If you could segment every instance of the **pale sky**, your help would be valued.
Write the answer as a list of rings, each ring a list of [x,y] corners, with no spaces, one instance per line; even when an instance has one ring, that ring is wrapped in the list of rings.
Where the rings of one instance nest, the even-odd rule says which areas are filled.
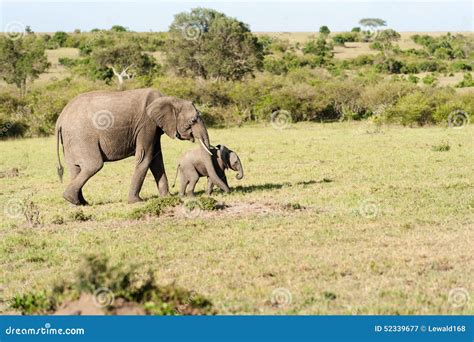
[[[474,31],[474,1],[426,1],[422,0],[412,1],[349,1],[274,1],[264,0],[248,2],[244,1],[146,1],[94,1],[86,0],[58,1],[25,1],[21,0],[11,1],[0,0],[0,30],[5,31],[11,25],[29,25],[36,32],[72,31],[77,28],[86,31],[96,28],[108,28],[116,24],[125,26],[134,31],[166,31],[173,19],[174,14],[196,7],[205,7],[212,8],[238,19],[250,25],[251,30],[273,32],[317,31],[320,26],[327,25],[333,31],[346,31],[357,25],[359,19],[369,17],[381,18],[387,21],[389,27],[399,31]]]

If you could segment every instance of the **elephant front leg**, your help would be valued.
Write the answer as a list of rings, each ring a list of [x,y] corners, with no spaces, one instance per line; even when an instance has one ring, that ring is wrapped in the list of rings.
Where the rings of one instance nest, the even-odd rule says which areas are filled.
[[[208,177],[207,188],[207,195],[211,195],[212,193],[214,184],[213,184],[212,180]]]
[[[154,153],[153,158],[150,165],[151,170],[156,182],[158,190],[161,196],[169,196],[169,187],[167,177],[165,171],[163,158],[161,150],[161,137],[156,137],[154,147]]]
[[[133,203],[142,201],[139,195],[140,192],[149,167],[150,167],[151,158],[145,157],[137,156],[137,164],[134,173],[132,177],[131,185],[129,190],[128,201],[129,203]]]
[[[169,187],[167,178],[164,167],[164,164],[161,152],[159,152],[153,159],[150,165],[151,170],[156,182],[158,190],[161,196],[169,196]]]

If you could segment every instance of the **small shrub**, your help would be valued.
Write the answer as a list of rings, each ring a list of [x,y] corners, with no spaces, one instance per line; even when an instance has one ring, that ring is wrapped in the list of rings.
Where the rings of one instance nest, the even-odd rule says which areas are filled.
[[[435,145],[434,145],[431,147],[432,151],[441,152],[445,152],[450,150],[450,144],[447,142],[442,142],[441,144]]]
[[[92,220],[92,215],[88,215],[84,213],[81,209],[75,211],[70,214],[70,218],[72,221],[79,222],[83,222],[87,221]]]
[[[39,225],[40,225],[40,212],[38,207],[32,200],[28,199],[24,201],[24,213],[27,223],[30,227],[35,227]]]
[[[422,80],[425,85],[435,86],[433,85],[435,85],[437,81],[437,77],[433,74],[428,74],[430,75],[426,75]]]
[[[341,45],[342,46],[347,42],[356,42],[360,40],[360,36],[358,32],[346,32],[342,33],[336,34],[332,37],[333,42],[337,45]]]
[[[284,205],[283,208],[287,210],[300,210],[305,208],[299,203],[288,203]]]
[[[451,69],[456,72],[463,71],[472,71],[472,64],[464,62],[465,61],[454,61],[451,66]]]
[[[130,218],[135,219],[140,219],[146,216],[160,216],[167,208],[174,207],[182,203],[181,199],[178,197],[162,197],[160,198],[153,198],[147,201],[145,205],[139,208],[134,209],[130,214]]]
[[[64,224],[65,221],[63,216],[62,216],[58,214],[57,214],[52,218],[51,223],[55,224],[60,225]]]
[[[203,196],[204,197],[199,197],[197,201],[201,209],[204,210],[210,211],[218,209],[217,208],[217,200],[211,197],[207,197]]]
[[[418,91],[401,98],[397,103],[397,104],[388,108],[385,114],[388,121],[396,122],[405,125],[409,125],[413,123],[418,123],[420,126],[428,123],[433,122],[432,116],[435,106],[430,97],[420,91]]]
[[[36,293],[29,293],[21,295],[17,295],[12,298],[9,302],[9,306],[13,309],[20,311],[24,315],[28,315],[48,312],[55,308],[55,303],[45,292],[41,291]]]
[[[408,77],[408,81],[410,81],[412,83],[417,84],[419,81],[419,77],[416,76],[412,74],[411,73]]]
[[[463,80],[456,84],[455,87],[459,88],[470,87],[474,87],[474,81],[472,77],[471,73],[464,73],[463,78]]]

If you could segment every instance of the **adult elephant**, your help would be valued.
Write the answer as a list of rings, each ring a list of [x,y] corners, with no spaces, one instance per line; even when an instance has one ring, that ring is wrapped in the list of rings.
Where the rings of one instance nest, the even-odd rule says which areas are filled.
[[[57,141],[58,173],[61,179],[64,171],[60,160],[59,143],[62,142],[65,161],[71,176],[71,180],[63,195],[66,200],[76,205],[87,205],[82,193],[83,185],[103,167],[103,162],[120,160],[133,155],[136,157],[136,166],[132,179],[128,197],[128,203],[141,201],[139,194],[148,169],[152,170],[160,195],[169,195],[168,181],[165,172],[160,140],[164,132],[172,139],[190,140],[194,142],[194,137],[199,140],[208,157],[206,162],[212,172],[211,178],[224,192],[229,192],[229,188],[218,176],[213,168],[209,150],[211,146],[207,130],[199,112],[192,102],[164,95],[158,91],[151,89],[138,89],[119,92],[106,92],[102,91],[86,93],[78,96],[66,106],[57,120],[55,132]]]

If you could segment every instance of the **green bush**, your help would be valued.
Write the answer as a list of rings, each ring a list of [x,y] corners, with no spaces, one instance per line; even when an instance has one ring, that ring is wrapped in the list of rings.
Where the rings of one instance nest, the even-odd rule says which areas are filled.
[[[351,31],[353,32],[347,32],[336,34],[332,37],[332,39],[335,45],[343,45],[347,42],[355,42],[360,41],[360,36],[359,32],[355,31]]]
[[[395,106],[389,108],[386,113],[387,121],[392,122],[400,123],[403,125],[410,125],[417,122],[420,125],[424,125],[429,123],[433,123],[432,115],[435,109],[434,103],[421,91],[416,92],[408,95],[400,99]]]
[[[456,72],[463,71],[472,71],[472,62],[458,61],[454,61],[451,65],[451,69]]]
[[[432,74],[428,74],[430,75],[426,75],[422,80],[425,85],[430,85],[432,86],[436,84],[437,80],[437,79],[436,75]]]
[[[178,197],[164,197],[160,198],[153,198],[149,200],[142,206],[133,210],[130,215],[130,218],[135,219],[140,219],[146,216],[159,216],[168,208],[176,206],[182,203],[181,199]]]
[[[450,150],[451,148],[449,142],[443,142],[437,145],[433,145],[431,149],[433,150],[431,151],[442,152],[446,152]]]
[[[40,313],[48,312],[54,310],[55,306],[54,301],[43,291],[33,293],[28,293],[21,295],[17,295],[13,297],[10,301],[9,306],[13,309],[20,311],[24,315],[30,315]]]
[[[373,65],[375,60],[374,56],[370,55],[360,55],[351,60],[352,65],[356,66],[357,67],[367,65]]]
[[[85,214],[81,208],[70,213],[69,218],[73,221],[78,222],[82,222],[89,221],[93,219],[92,215]]]
[[[464,73],[463,78],[463,80],[456,84],[455,87],[459,88],[470,87],[474,87],[474,81],[471,73]]]
[[[418,89],[413,92],[402,97],[385,112],[385,119],[389,122],[394,122],[406,125],[418,124],[421,125],[437,123],[447,123],[449,115],[455,111],[460,110],[466,113],[471,113],[474,108],[474,98],[469,94],[457,95],[452,89],[446,88],[427,88],[423,89]]]

